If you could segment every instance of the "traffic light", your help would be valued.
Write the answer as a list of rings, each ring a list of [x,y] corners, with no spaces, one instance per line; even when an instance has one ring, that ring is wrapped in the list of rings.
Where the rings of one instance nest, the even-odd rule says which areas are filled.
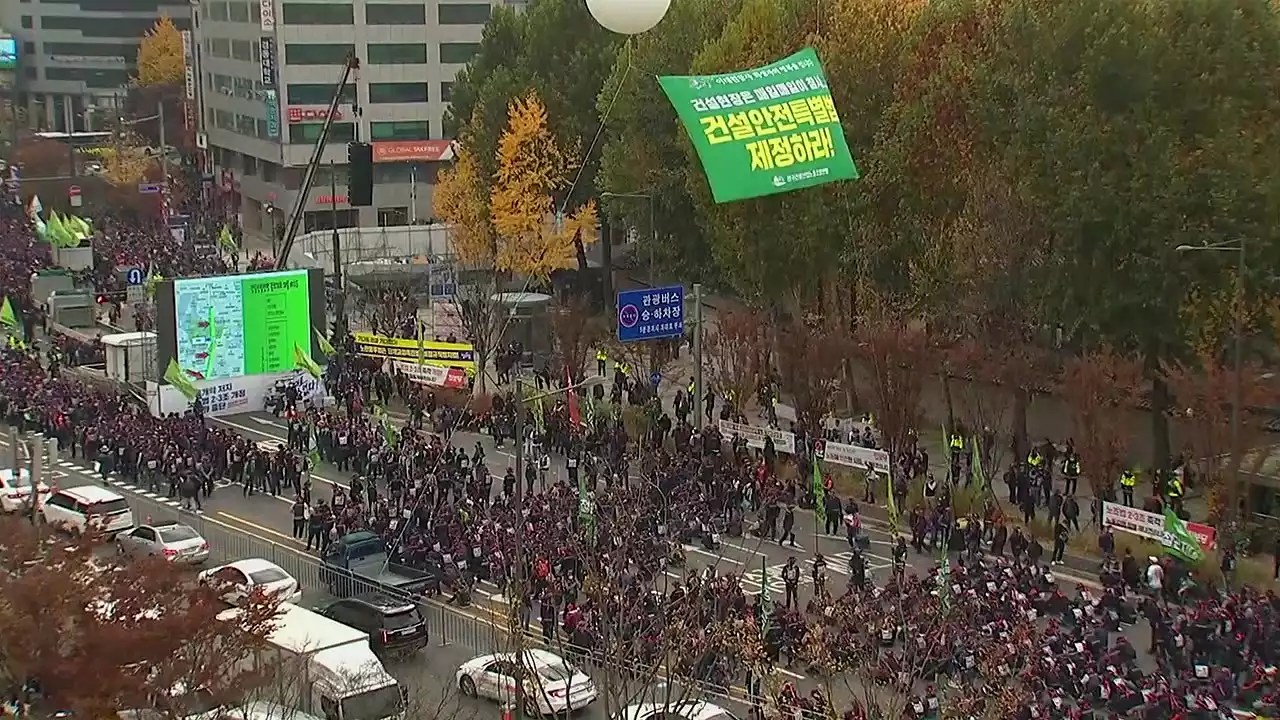
[[[373,153],[371,143],[351,142],[348,146],[348,166],[349,170],[348,187],[348,202],[353,207],[373,205]]]

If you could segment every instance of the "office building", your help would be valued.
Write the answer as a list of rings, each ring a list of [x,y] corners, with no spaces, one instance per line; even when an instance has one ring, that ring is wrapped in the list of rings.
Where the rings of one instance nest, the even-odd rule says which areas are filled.
[[[17,101],[27,112],[27,122],[33,129],[59,132],[101,130],[136,73],[136,56],[141,39],[160,16],[169,16],[180,30],[191,29],[191,5],[181,0],[9,0],[0,5],[0,24],[14,37],[18,54]]]
[[[404,225],[431,218],[433,181],[442,162],[452,157],[449,140],[442,135],[442,122],[454,76],[478,50],[484,26],[498,0],[366,0],[310,2],[283,0],[201,0],[197,10],[194,49],[204,144],[221,206],[229,215],[239,213],[246,231],[270,238],[283,227],[301,188],[305,171],[348,56],[353,51],[363,67],[348,82],[323,153],[321,169],[306,200],[301,232],[339,227]],[[354,138],[374,143],[374,207],[353,208],[347,203],[346,178],[347,143]],[[355,118],[352,101],[357,101],[362,114]]]

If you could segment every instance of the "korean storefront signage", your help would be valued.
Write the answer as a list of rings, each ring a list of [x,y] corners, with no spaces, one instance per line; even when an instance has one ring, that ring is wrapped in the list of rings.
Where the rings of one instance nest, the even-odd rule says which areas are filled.
[[[328,108],[307,108],[291,107],[287,110],[289,123],[324,121],[328,114]],[[341,110],[335,110],[333,120],[338,121],[342,120],[343,116]]]
[[[261,74],[261,80],[264,85],[270,87],[275,85],[276,70],[275,51],[275,43],[273,38],[265,37],[260,40]]]
[[[274,32],[276,23],[274,9],[274,0],[260,0],[260,27],[263,32]]]
[[[264,92],[266,107],[266,117],[267,131],[269,138],[276,139],[280,137],[281,133],[278,94],[274,88],[269,88]]]

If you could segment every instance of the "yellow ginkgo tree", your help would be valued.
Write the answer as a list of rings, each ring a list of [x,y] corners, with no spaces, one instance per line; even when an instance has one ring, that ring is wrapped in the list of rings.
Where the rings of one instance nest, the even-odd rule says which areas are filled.
[[[450,240],[455,254],[461,263],[475,267],[496,268],[497,258],[496,236],[489,212],[489,185],[475,153],[464,140],[456,145],[454,165],[440,171],[433,195],[433,214],[448,224]]]
[[[536,93],[531,92],[509,104],[507,124],[498,142],[497,168],[490,190],[489,213],[496,236],[496,267],[512,272],[545,279],[555,270],[573,267],[576,263],[576,241],[586,245],[597,240],[597,215],[593,200],[567,214],[560,215],[557,199],[570,185],[579,165],[576,148],[561,148],[548,126],[546,109]]]
[[[185,58],[181,33],[169,17],[161,16],[144,36],[139,46],[137,61],[138,73],[136,80],[137,84],[142,87],[173,86],[185,83]]]

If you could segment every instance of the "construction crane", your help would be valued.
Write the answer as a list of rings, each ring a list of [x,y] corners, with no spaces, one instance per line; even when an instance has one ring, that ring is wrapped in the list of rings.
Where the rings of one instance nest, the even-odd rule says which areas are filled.
[[[360,66],[359,60],[353,54],[348,57],[336,87],[309,162],[305,170],[302,183],[292,208],[276,260],[276,270],[285,269],[296,236],[304,214],[309,193],[313,187],[314,179],[321,161],[338,108],[343,98],[343,92],[352,74],[358,71]],[[335,281],[340,287],[340,253],[334,248]],[[358,127],[359,107],[358,101],[352,105]],[[338,235],[335,227],[335,243],[338,243]]]

